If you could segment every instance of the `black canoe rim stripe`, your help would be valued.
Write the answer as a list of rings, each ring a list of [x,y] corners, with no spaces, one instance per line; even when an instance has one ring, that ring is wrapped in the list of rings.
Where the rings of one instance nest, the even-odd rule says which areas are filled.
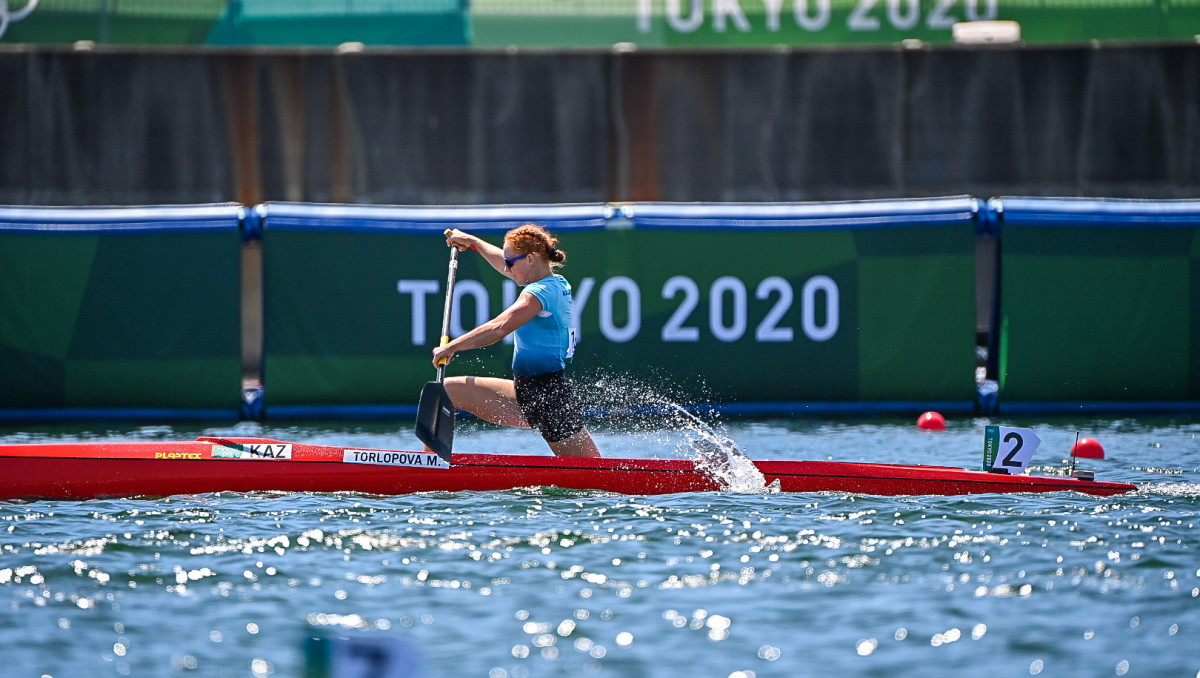
[[[977,485],[990,485],[998,483],[996,478],[979,479],[910,478],[887,476],[861,475],[818,473],[785,473],[763,474],[775,478],[829,478],[874,481],[957,483]],[[703,471],[692,469],[640,468],[618,467],[584,467],[574,468],[555,465],[514,465],[483,462],[475,463],[457,464],[459,468],[484,468],[507,469],[511,468],[623,472],[643,472],[708,475]],[[1089,481],[1076,479],[1030,476],[1010,476],[1010,478],[1029,478],[1028,482],[1009,482],[999,481],[1006,487],[1051,487],[1065,489],[1077,487],[1087,487],[1126,486],[1121,483],[1112,483],[1104,481]]]

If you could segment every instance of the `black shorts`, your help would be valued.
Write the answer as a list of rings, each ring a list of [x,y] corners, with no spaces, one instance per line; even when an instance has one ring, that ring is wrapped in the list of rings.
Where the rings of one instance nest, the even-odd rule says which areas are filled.
[[[547,442],[558,442],[571,437],[583,429],[582,403],[572,384],[562,371],[531,376],[514,375],[514,382],[518,404],[527,422],[540,433]]]

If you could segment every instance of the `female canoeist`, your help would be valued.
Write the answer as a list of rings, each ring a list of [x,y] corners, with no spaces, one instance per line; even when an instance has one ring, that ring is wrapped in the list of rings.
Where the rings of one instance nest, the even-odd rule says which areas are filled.
[[[469,247],[477,251],[492,267],[524,288],[514,303],[494,318],[432,351],[435,367],[458,352],[488,346],[515,332],[513,379],[474,376],[445,378],[444,385],[455,407],[497,424],[538,429],[556,456],[600,456],[596,446],[583,422],[581,401],[564,371],[574,352],[575,339],[572,324],[572,288],[565,278],[554,271],[565,261],[566,253],[556,248],[557,239],[539,225],[527,223],[505,233],[503,249],[459,230],[446,229],[447,244],[463,250]]]

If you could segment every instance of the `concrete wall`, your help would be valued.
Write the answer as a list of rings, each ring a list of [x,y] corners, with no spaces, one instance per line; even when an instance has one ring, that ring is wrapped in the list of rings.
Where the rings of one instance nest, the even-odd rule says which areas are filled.
[[[325,52],[1,51],[0,59],[0,204],[133,204],[271,200],[435,204],[651,200],[696,201],[819,200],[1003,194],[1132,197],[1194,197],[1200,194],[1200,46],[1157,47],[705,52],[396,52],[337,55]]]

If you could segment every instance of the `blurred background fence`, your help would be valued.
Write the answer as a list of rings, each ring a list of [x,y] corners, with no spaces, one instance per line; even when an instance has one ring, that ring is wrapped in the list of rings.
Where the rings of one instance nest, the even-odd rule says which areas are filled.
[[[81,40],[120,45],[291,46],[333,46],[345,43],[377,46],[502,48],[510,46],[563,49],[606,48],[617,43],[642,47],[792,47],[887,45],[906,40],[951,44],[956,23],[1000,20],[1020,23],[1022,40],[1029,45],[1083,43],[1090,41],[1149,42],[1193,41],[1200,7],[1194,0],[430,0],[428,0],[4,0],[1,28],[10,33],[10,41],[43,44],[69,44]]]
[[[574,287],[574,322],[581,340],[572,371],[591,405],[624,408],[656,403],[655,395],[739,413],[919,412],[932,408],[955,412],[1197,409],[1200,387],[1200,201],[953,197],[931,199],[796,203],[667,203],[414,206],[284,203],[127,208],[0,208],[0,418],[119,417],[343,417],[411,415],[421,386],[433,374],[429,356],[440,326],[446,262],[443,228],[460,227],[496,240],[524,220],[547,224],[571,254],[565,272]],[[511,305],[519,290],[468,252],[460,268],[450,332],[455,337]],[[502,343],[461,357],[451,373],[507,374],[511,350]],[[981,232],[998,243],[998,262],[978,255]],[[250,246],[263,255],[255,267],[243,263]],[[981,327],[978,317],[1000,317]]]
[[[292,201],[428,204],[620,201],[773,201],[921,197],[962,193],[1163,198],[1200,196],[1200,46],[885,49],[824,51],[596,53],[484,52],[366,54],[84,51],[29,49],[0,51],[0,204],[127,204]]]

